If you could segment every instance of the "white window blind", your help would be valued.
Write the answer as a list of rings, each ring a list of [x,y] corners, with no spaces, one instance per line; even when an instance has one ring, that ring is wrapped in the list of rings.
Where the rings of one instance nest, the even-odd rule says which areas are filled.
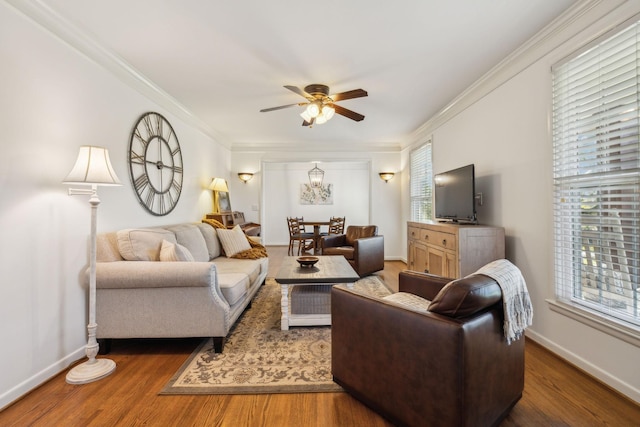
[[[411,211],[411,220],[416,221],[432,220],[432,199],[433,183],[431,142],[426,143],[410,153],[410,189]]]
[[[639,27],[637,23],[553,68],[554,225],[555,245],[555,283],[557,299],[626,325],[640,331],[639,292],[638,288],[640,241],[640,119],[640,50]]]

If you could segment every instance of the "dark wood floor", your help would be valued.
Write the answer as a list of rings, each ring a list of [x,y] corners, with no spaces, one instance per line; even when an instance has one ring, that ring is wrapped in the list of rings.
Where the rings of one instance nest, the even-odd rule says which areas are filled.
[[[201,339],[177,339],[173,340],[123,340],[114,342],[109,357],[117,363],[117,369],[111,376],[90,384],[74,386],[65,383],[65,371],[0,413],[0,426],[248,426],[309,427],[392,426],[346,393],[318,393],[263,395],[161,396],[157,394],[198,344]],[[622,397],[557,357],[532,341],[526,340],[526,358],[525,391],[521,399],[501,426],[640,426],[640,406]],[[397,274],[406,267],[401,261],[385,262],[385,271],[378,273],[392,288],[397,289]],[[286,248],[269,247],[271,278],[286,253]]]

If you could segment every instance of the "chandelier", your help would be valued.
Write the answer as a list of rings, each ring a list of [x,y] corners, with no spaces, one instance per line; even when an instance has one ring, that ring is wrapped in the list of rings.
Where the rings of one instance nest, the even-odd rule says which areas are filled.
[[[318,168],[316,163],[314,168],[309,171],[308,173],[310,185],[313,188],[320,188],[322,185],[324,173],[324,171]]]

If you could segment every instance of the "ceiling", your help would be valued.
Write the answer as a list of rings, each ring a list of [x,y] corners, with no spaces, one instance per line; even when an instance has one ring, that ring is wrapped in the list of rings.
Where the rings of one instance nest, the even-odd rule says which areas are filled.
[[[289,0],[212,1],[208,0],[113,0],[98,2],[82,0],[40,0],[40,4],[77,28],[80,32],[123,60],[175,100],[202,123],[218,141],[229,147],[300,148],[338,147],[342,149],[370,144],[398,146],[431,117],[469,86],[573,4],[577,0],[407,0],[398,2],[361,0],[332,0],[311,4]],[[360,123],[337,115],[326,124],[303,128],[300,115],[304,107],[295,107],[264,113],[259,109],[306,101],[283,85],[303,87],[312,83],[329,85],[332,93],[361,88],[368,92],[368,97],[342,101],[338,104],[366,116]]]

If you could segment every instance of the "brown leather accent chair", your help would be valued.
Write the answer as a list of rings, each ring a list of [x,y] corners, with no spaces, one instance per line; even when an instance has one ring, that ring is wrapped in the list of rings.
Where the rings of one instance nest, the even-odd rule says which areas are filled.
[[[376,225],[358,226],[353,225],[348,226],[345,234],[330,234],[321,238],[322,255],[343,255],[358,274],[362,277],[377,271],[384,269],[384,237],[377,234],[378,229]]]
[[[343,286],[333,287],[331,294],[332,332],[332,371],[334,380],[353,396],[398,426],[494,426],[499,424],[522,396],[524,385],[524,337],[508,345],[503,332],[502,294],[499,285],[486,275],[472,275],[456,281],[423,273],[404,271],[399,275],[399,291],[417,295],[432,302],[425,310],[411,309],[399,303],[360,294]]]

